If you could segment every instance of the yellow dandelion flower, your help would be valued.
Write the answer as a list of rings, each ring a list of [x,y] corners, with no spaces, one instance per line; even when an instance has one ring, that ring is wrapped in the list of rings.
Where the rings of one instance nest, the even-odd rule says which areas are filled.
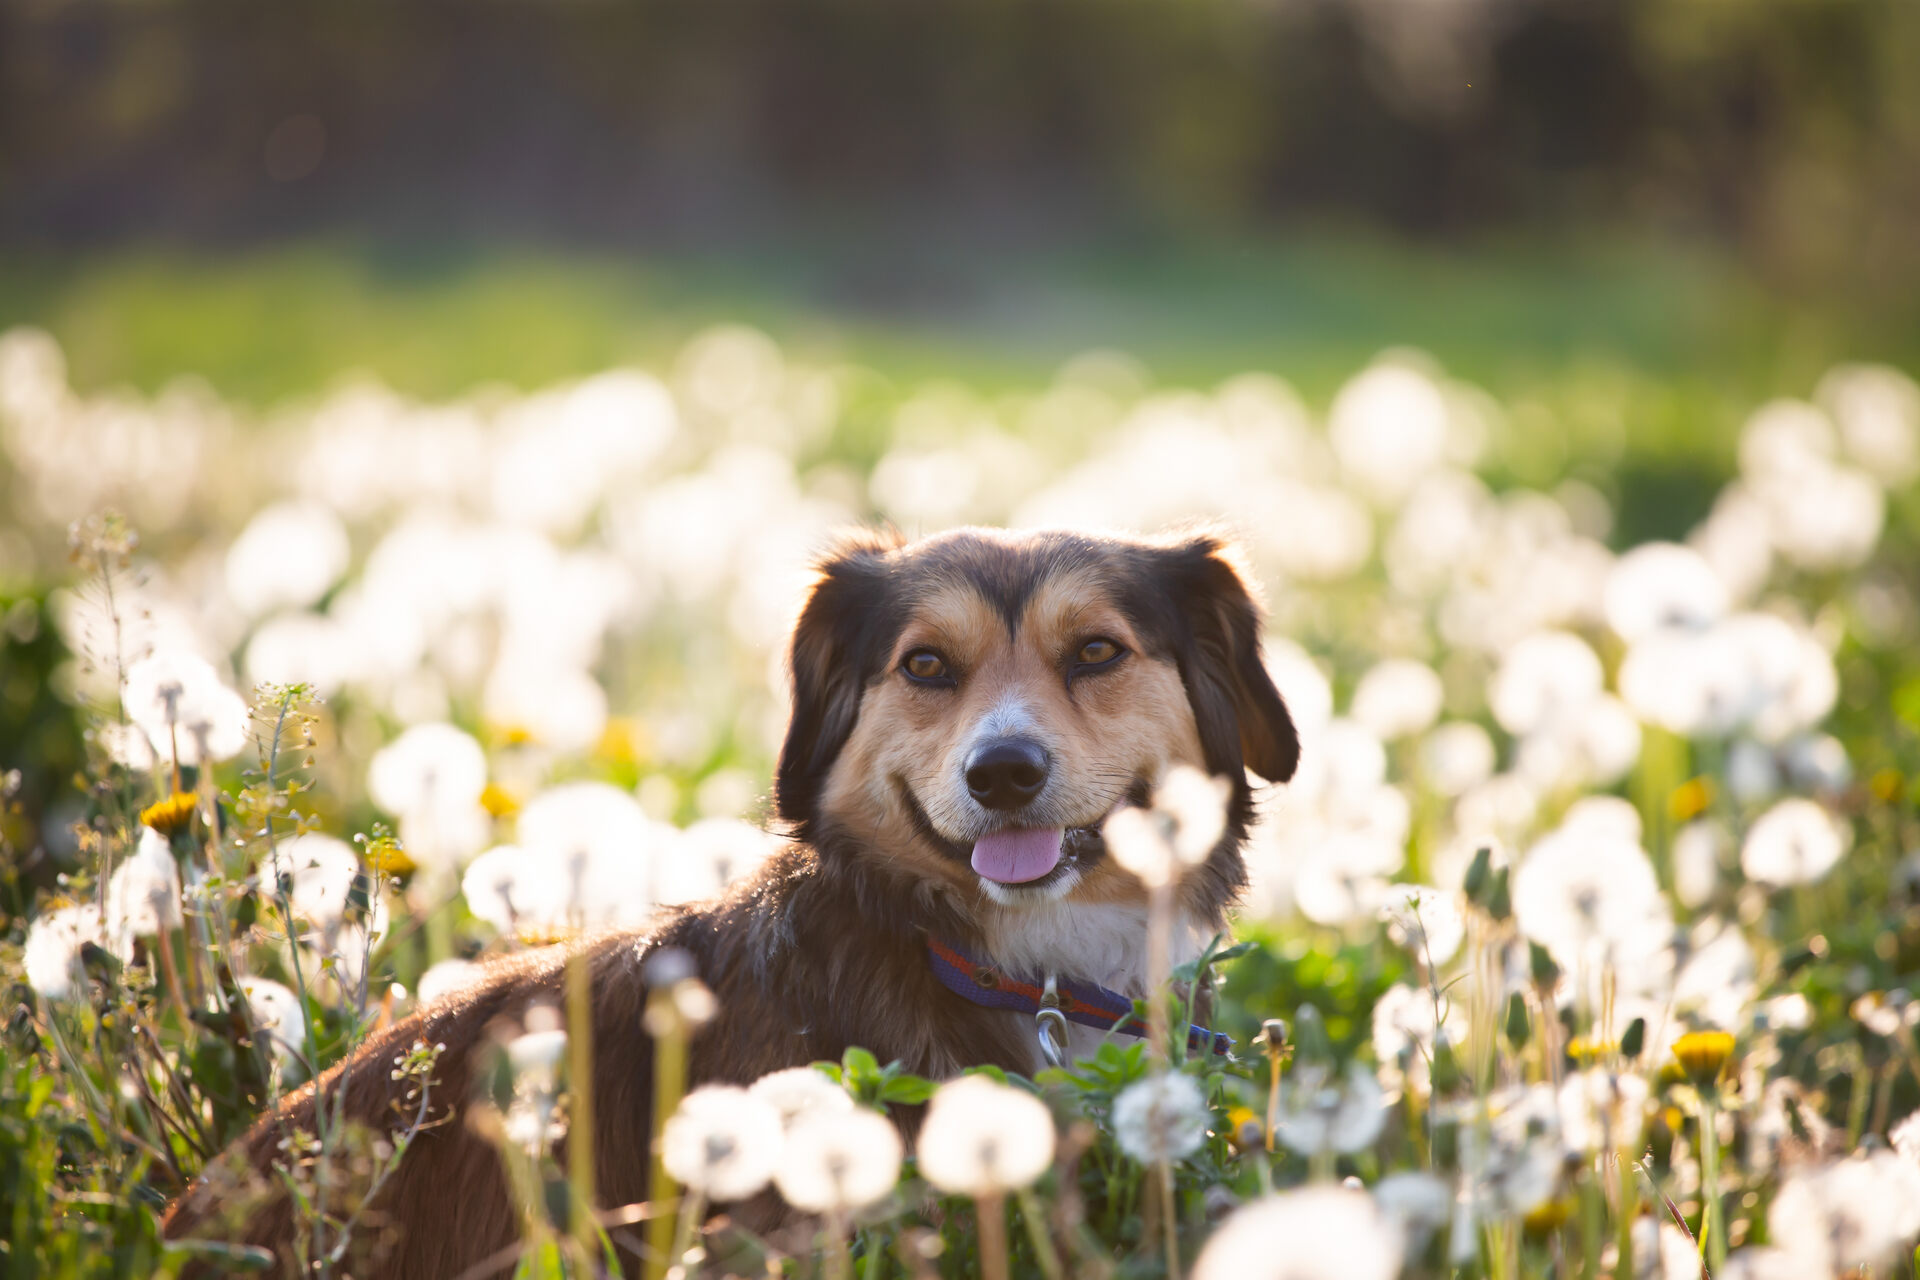
[[[1669,811],[1675,822],[1687,822],[1706,811],[1714,798],[1714,788],[1712,780],[1702,775],[1684,783],[1673,791],[1669,798]]]
[[[1870,789],[1877,799],[1885,803],[1892,803],[1900,798],[1904,781],[1902,774],[1894,768],[1886,767],[1877,771],[1870,780]]]
[[[489,815],[497,819],[507,818],[517,814],[521,806],[518,798],[511,792],[494,782],[488,782],[481,793],[480,802]]]
[[[1538,1237],[1550,1234],[1564,1226],[1572,1215],[1573,1201],[1566,1197],[1553,1197],[1541,1203],[1526,1213],[1523,1220],[1524,1229],[1529,1235]]]
[[[535,735],[530,727],[522,724],[508,723],[489,725],[490,733],[495,742],[503,746],[520,746],[535,742]]]
[[[1262,1147],[1265,1141],[1264,1125],[1257,1113],[1247,1106],[1237,1106],[1230,1109],[1227,1114],[1229,1138],[1236,1150],[1243,1151],[1253,1150]]]
[[[1735,1039],[1732,1034],[1722,1031],[1698,1031],[1685,1034],[1674,1043],[1673,1054],[1695,1086],[1705,1087],[1714,1085],[1726,1068],[1735,1048]]]
[[[1620,1047],[1619,1041],[1584,1037],[1575,1037],[1568,1043],[1567,1052],[1570,1057],[1583,1066],[1590,1066],[1602,1059],[1618,1052]]]
[[[595,756],[601,760],[617,764],[634,764],[640,759],[643,742],[643,733],[639,724],[633,718],[616,716],[609,719],[594,749]]]
[[[197,809],[197,799],[192,793],[174,792],[168,797],[142,810],[139,816],[141,822],[163,835],[170,837],[190,824]]]

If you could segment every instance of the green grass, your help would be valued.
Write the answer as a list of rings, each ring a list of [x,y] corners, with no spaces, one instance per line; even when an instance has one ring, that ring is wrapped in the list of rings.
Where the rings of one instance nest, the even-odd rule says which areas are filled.
[[[1771,295],[1709,249],[1617,241],[1513,242],[1442,248],[1322,231],[1264,241],[1211,239],[1172,244],[1107,242],[1062,250],[986,254],[839,235],[752,246],[734,255],[652,257],[507,245],[401,245],[338,238],[217,252],[151,245],[84,254],[0,251],[0,323],[42,323],[66,342],[80,386],[126,383],[149,390],[186,371],[208,377],[223,393],[259,403],[324,387],[344,369],[367,369],[421,396],[450,396],[490,380],[528,386],[634,359],[658,362],[692,329],[721,319],[751,322],[811,353],[838,353],[899,376],[949,375],[992,386],[1031,383],[1083,348],[1115,345],[1140,357],[1165,381],[1205,383],[1251,367],[1281,371],[1318,399],[1380,347],[1407,343],[1431,351],[1453,371],[1506,393],[1584,370],[1609,369],[1662,381],[1716,385],[1748,397],[1801,388],[1833,359],[1862,355],[1904,357],[1920,349],[1915,332],[1887,332],[1834,300],[1794,301]]]
[[[1724,472],[1738,425],[1757,403],[1776,395],[1809,393],[1821,372],[1839,359],[1878,358],[1920,368],[1920,322],[1856,312],[1845,298],[1783,298],[1708,247],[1614,237],[1423,246],[1330,228],[1263,240],[1105,241],[1043,251],[958,250],[841,228],[721,254],[654,256],[507,244],[407,244],[339,238],[216,251],[152,244],[81,254],[0,250],[0,325],[28,322],[48,327],[66,346],[76,386],[156,389],[183,373],[204,377],[227,397],[258,406],[323,390],[350,372],[370,371],[404,392],[441,399],[493,382],[528,388],[629,361],[664,369],[687,336],[721,320],[756,324],[808,359],[853,360],[897,381],[953,377],[990,393],[1040,384],[1077,351],[1112,346],[1141,359],[1160,383],[1205,386],[1250,368],[1280,373],[1317,405],[1383,347],[1416,346],[1528,417],[1509,423],[1496,445],[1506,480],[1545,483],[1574,461],[1593,478],[1636,496],[1624,519],[1638,537],[1672,534],[1701,514],[1660,494],[1699,490],[1698,478]]]

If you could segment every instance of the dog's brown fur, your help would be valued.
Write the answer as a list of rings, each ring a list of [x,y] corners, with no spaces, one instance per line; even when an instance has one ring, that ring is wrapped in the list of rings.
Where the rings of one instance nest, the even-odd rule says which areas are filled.
[[[690,1080],[747,1082],[778,1068],[837,1058],[854,1044],[936,1079],[981,1062],[1027,1073],[1035,1067],[1030,1019],[973,1005],[936,982],[923,950],[929,934],[957,942],[1013,970],[1058,966],[1065,975],[1138,987],[1145,893],[1099,846],[1097,825],[1174,764],[1192,764],[1233,780],[1227,836],[1180,890],[1190,932],[1218,928],[1245,876],[1238,851],[1252,810],[1246,769],[1276,782],[1291,777],[1298,756],[1294,728],[1260,661],[1258,610],[1223,541],[1208,534],[1161,542],[963,531],[908,545],[881,535],[850,536],[826,557],[792,640],[793,715],[776,774],[775,803],[795,842],[718,902],[666,912],[649,931],[588,940],[594,995],[594,1146],[602,1204],[643,1200],[649,1160],[652,1045],[642,1026],[645,957],[664,946],[684,949],[717,997],[719,1013],[691,1045]],[[239,1145],[241,1159],[220,1163],[168,1213],[165,1234],[246,1240],[291,1258],[292,1210],[281,1193],[232,1222],[225,1212],[244,1201],[232,1170],[266,1170],[289,1129],[312,1129],[315,1099],[346,1089],[344,1113],[359,1124],[393,1131],[402,1102],[391,1066],[417,1039],[445,1045],[429,1100],[439,1124],[420,1135],[363,1220],[373,1252],[347,1271],[359,1277],[453,1277],[495,1255],[510,1259],[519,1221],[493,1146],[463,1123],[478,1048],[498,1019],[519,1019],[532,1004],[563,1006],[564,947],[499,960],[479,983],[395,1025],[262,1119]],[[987,887],[966,862],[966,848],[997,819],[969,801],[963,777],[968,750],[999,716],[1044,741],[1057,770],[1023,824],[1078,828],[1052,890]],[[954,678],[951,688],[920,685],[901,673],[903,659],[923,647],[938,650]],[[1074,656],[1092,637],[1114,641],[1125,653],[1108,668],[1081,673]]]

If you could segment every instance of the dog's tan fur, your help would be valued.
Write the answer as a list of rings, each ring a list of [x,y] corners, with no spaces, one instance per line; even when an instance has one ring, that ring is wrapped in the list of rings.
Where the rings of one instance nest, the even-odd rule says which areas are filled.
[[[666,911],[649,931],[584,940],[594,981],[594,1141],[601,1203],[617,1206],[644,1198],[651,1137],[651,1043],[640,1024],[647,993],[643,960],[665,946],[685,950],[718,998],[719,1015],[692,1044],[691,1081],[748,1082],[774,1069],[834,1058],[854,1044],[934,1078],[983,1062],[1026,1073],[1036,1065],[1029,1018],[974,1006],[937,983],[924,958],[929,934],[972,948],[1014,972],[1055,971],[1140,993],[1146,898],[1140,885],[1105,856],[1092,829],[1174,764],[1195,764],[1233,780],[1227,837],[1180,890],[1188,936],[1219,927],[1243,876],[1238,850],[1252,811],[1244,769],[1281,781],[1294,771],[1294,728],[1259,662],[1257,609],[1223,542],[1207,534],[1161,542],[965,531],[911,545],[867,534],[849,538],[828,556],[793,637],[794,714],[776,777],[776,805],[795,842],[717,902]],[[312,1129],[315,1101],[345,1091],[345,1115],[372,1130],[394,1132],[405,1104],[391,1066],[416,1039],[446,1045],[431,1094],[436,1118],[369,1206],[349,1274],[359,1277],[451,1277],[495,1257],[508,1273],[519,1222],[493,1147],[468,1124],[478,1048],[537,1004],[560,1007],[565,948],[496,960],[479,983],[393,1026],[267,1116],[169,1212],[165,1232],[265,1244],[291,1269],[294,1213],[264,1175],[287,1132]],[[970,800],[963,778],[969,751],[1002,721],[1046,745],[1054,771],[1022,824],[1083,829],[1074,853],[1047,890],[990,884],[969,867],[963,851],[997,820]],[[918,648],[938,649],[956,679],[936,689],[906,679],[900,664]],[[1125,658],[1094,674],[1077,675],[1073,656],[1094,637],[1120,645]]]

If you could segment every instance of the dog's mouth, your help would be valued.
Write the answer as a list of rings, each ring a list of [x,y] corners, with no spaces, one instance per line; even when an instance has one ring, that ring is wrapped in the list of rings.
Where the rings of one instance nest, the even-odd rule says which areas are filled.
[[[1107,849],[1099,827],[1106,815],[1093,824],[1073,826],[1037,826],[1005,825],[981,832],[970,844],[944,835],[934,824],[904,778],[894,777],[895,786],[917,835],[944,856],[967,865],[984,880],[1012,890],[1044,889],[1104,858]],[[1149,786],[1142,778],[1134,782],[1114,807],[1148,803]]]

